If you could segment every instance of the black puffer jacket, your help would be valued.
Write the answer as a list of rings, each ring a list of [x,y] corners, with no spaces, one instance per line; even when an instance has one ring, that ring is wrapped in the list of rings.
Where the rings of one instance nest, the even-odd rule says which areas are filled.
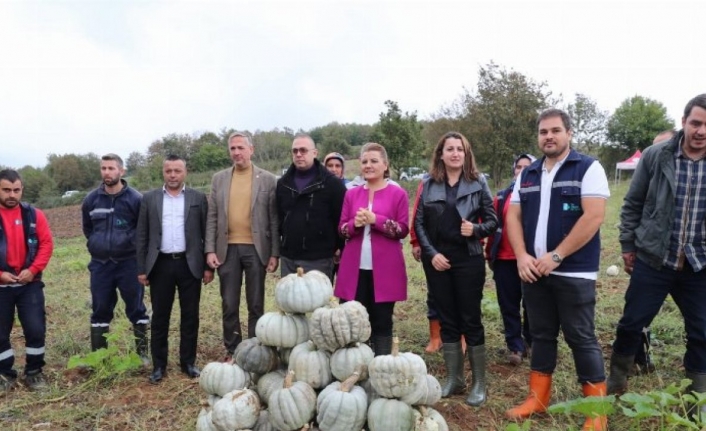
[[[343,246],[343,241],[337,234],[339,221],[346,189],[341,180],[329,173],[319,161],[315,159],[315,168],[318,172],[313,182],[299,193],[294,182],[295,166],[291,165],[289,169],[277,182],[276,197],[281,239],[280,255],[290,259],[309,260],[315,260],[333,257],[335,251]]]

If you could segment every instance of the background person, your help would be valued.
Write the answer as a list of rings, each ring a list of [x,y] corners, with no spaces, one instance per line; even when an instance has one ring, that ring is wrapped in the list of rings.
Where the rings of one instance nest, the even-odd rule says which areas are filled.
[[[144,287],[138,280],[136,253],[136,230],[142,197],[140,193],[129,187],[127,182],[122,178],[125,173],[123,161],[118,155],[110,153],[102,156],[100,164],[102,184],[87,195],[82,204],[82,227],[91,259],[88,266],[90,273],[90,286],[92,298],[91,331],[91,349],[95,350],[107,347],[106,333],[114,316],[114,309],[117,303],[117,289],[125,303],[125,312],[133,327],[137,351],[146,367],[150,361],[147,355],[147,326],[149,322],[144,301]]]
[[[625,269],[632,276],[625,297],[625,307],[617,328],[610,363],[608,393],[621,394],[627,390],[627,377],[640,344],[642,331],[658,313],[667,295],[671,295],[683,316],[687,341],[683,361],[686,377],[692,380],[690,390],[703,395],[706,391],[706,292],[706,190],[706,94],[701,94],[687,102],[682,119],[682,129],[668,141],[650,146],[643,152],[623,203],[620,216],[620,241]]]
[[[479,406],[486,401],[486,385],[485,372],[486,356],[484,330],[481,318],[481,304],[485,279],[485,264],[481,240],[494,232],[497,227],[497,219],[492,202],[492,196],[484,177],[478,173],[469,141],[458,132],[448,132],[440,138],[432,154],[430,177],[424,180],[419,204],[415,216],[415,230],[422,252],[422,262],[428,285],[441,320],[441,336],[443,343],[443,352],[448,378],[442,389],[442,398],[463,391],[465,387],[463,350],[458,338],[465,337],[472,374],[472,386],[466,401],[470,405]]]
[[[213,279],[213,271],[205,265],[204,242],[208,204],[205,194],[184,185],[187,172],[186,163],[182,157],[170,155],[163,162],[164,187],[146,193],[141,204],[137,228],[137,254],[138,280],[145,286],[149,286],[153,311],[151,327],[151,349],[153,369],[149,382],[155,384],[162,380],[166,372],[168,356],[169,323],[176,290],[179,294],[180,322],[180,338],[179,359],[182,372],[193,379],[201,374],[196,365],[196,358],[199,323],[199,309],[202,279],[206,285]]]
[[[13,387],[18,376],[17,372],[13,369],[15,357],[10,341],[16,310],[22,327],[25,344],[25,365],[23,382],[31,390],[44,390],[47,385],[42,371],[45,364],[46,315],[42,276],[42,272],[48,264],[53,250],[53,240],[47,220],[43,212],[28,204],[21,202],[23,187],[22,179],[16,170],[5,169],[0,172],[0,395],[3,395]]]
[[[281,239],[281,277],[297,272],[297,267],[302,267],[304,271],[319,270],[332,279],[335,252],[343,247],[343,240],[336,234],[346,188],[340,180],[329,172],[316,158],[318,154],[314,141],[308,134],[297,134],[292,142],[292,158],[293,162],[287,171],[277,182],[276,199]]]
[[[213,175],[209,198],[205,244],[206,257],[208,266],[218,271],[222,303],[224,344],[226,351],[226,361],[230,360],[235,349],[242,340],[241,328],[239,315],[243,274],[245,275],[245,291],[248,313],[248,337],[255,337],[256,321],[264,314],[265,286],[265,272],[275,272],[279,263],[279,233],[275,200],[276,178],[273,174],[254,165],[251,160],[255,148],[249,136],[236,131],[229,136],[228,147],[233,166]]]
[[[355,300],[363,304],[368,312],[372,330],[372,344],[376,356],[390,354],[392,344],[394,302],[407,300],[407,277],[401,241],[408,234],[409,211],[408,197],[404,189],[391,185],[385,180],[388,170],[388,158],[384,147],[376,143],[366,143],[361,150],[361,170],[367,184],[351,189],[346,193],[338,229],[347,242],[342,257],[334,293],[338,297],[346,301]]]
[[[538,146],[544,156],[523,170],[513,190],[506,220],[507,234],[516,257],[518,272],[522,281],[523,295],[529,318],[532,347],[529,397],[520,405],[505,412],[507,417],[513,419],[525,418],[533,414],[546,411],[550,401],[552,376],[556,367],[558,334],[561,329],[567,343],[572,351],[578,379],[582,386],[584,396],[606,396],[606,385],[602,352],[595,335],[595,311],[596,293],[595,284],[598,274],[600,254],[600,227],[604,219],[606,202],[610,194],[606,174],[599,162],[571,149],[572,126],[569,115],[558,109],[548,109],[541,113],[538,120]],[[607,430],[607,416],[586,417],[583,430]]]
[[[531,338],[526,309],[522,300],[522,283],[518,273],[516,258],[508,239],[505,227],[505,222],[510,202],[510,197],[516,180],[521,171],[537,159],[529,154],[522,154],[515,158],[513,165],[513,179],[510,185],[497,193],[493,203],[498,219],[499,228],[486,244],[486,254],[489,265],[493,272],[493,276],[496,286],[497,298],[503,322],[505,339],[507,350],[506,359],[509,364],[517,366],[521,364],[523,358],[528,356],[527,350],[531,344]]]

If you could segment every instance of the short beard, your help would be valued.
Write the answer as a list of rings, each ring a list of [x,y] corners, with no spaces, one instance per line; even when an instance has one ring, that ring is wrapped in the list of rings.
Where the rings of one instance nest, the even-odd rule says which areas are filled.
[[[111,187],[116,185],[120,182],[120,178],[114,179],[107,178],[103,180],[103,182],[106,186]]]

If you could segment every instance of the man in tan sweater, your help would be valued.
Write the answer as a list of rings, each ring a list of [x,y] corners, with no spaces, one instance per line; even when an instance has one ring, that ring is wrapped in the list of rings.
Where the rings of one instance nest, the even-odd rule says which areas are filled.
[[[248,337],[255,337],[255,324],[264,311],[265,274],[276,270],[279,264],[279,239],[275,198],[276,176],[252,164],[251,159],[255,149],[249,136],[237,131],[228,137],[228,146],[233,167],[217,172],[213,177],[208,210],[205,249],[207,264],[218,272],[222,299],[224,344],[229,358],[242,339],[239,312],[243,274],[245,275],[245,289],[248,312]]]

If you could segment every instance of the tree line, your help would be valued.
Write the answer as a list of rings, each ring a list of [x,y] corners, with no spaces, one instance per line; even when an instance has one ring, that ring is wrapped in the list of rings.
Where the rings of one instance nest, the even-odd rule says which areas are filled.
[[[348,158],[358,158],[359,146],[370,141],[380,142],[387,149],[393,173],[411,166],[427,168],[433,147],[440,136],[451,129],[460,132],[469,138],[480,169],[489,174],[498,187],[511,175],[510,166],[515,156],[521,153],[536,153],[536,119],[539,112],[550,107],[561,107],[569,113],[574,124],[573,147],[600,160],[609,175],[614,171],[615,163],[648,146],[659,132],[674,128],[674,121],[667,116],[666,107],[658,101],[637,95],[628,98],[611,114],[601,108],[586,94],[576,94],[567,103],[561,95],[554,95],[546,82],[539,82],[515,70],[505,68],[492,62],[479,68],[476,87],[472,89],[465,88],[458,97],[426,119],[419,119],[416,112],[404,112],[396,101],[387,100],[376,124],[332,123],[306,130],[281,129],[246,131],[251,134],[256,148],[253,160],[257,165],[276,173],[289,166],[291,142],[297,132],[307,132],[316,141],[320,157],[335,150]],[[144,152],[131,152],[125,160],[132,186],[143,190],[158,186],[162,182],[161,165],[165,155],[176,154],[185,158],[191,173],[202,173],[203,181],[208,181],[212,172],[232,165],[227,150],[227,138],[236,128],[224,128],[217,132],[209,131],[192,134],[170,134],[152,142]],[[57,196],[67,190],[88,190],[100,183],[100,156],[93,154],[71,154],[48,154],[46,167],[40,168],[26,166],[20,169],[25,183],[24,199],[35,203],[45,196]]]

